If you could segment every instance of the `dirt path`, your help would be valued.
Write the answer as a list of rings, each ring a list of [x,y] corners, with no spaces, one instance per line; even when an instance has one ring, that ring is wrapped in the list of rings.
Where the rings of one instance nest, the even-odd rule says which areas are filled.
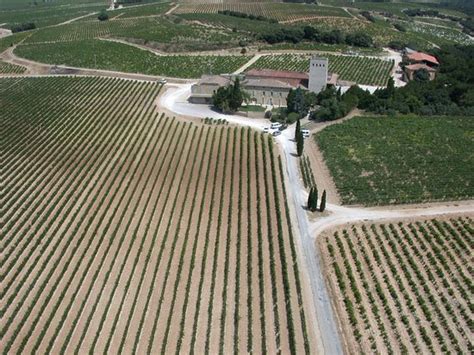
[[[235,74],[239,74],[243,72],[253,64],[259,59],[262,57],[262,54],[258,54],[254,56],[251,59],[241,67],[239,68],[234,72],[231,74],[237,75]]]
[[[180,5],[181,4],[177,4],[175,5],[166,12],[165,15],[171,15]]]

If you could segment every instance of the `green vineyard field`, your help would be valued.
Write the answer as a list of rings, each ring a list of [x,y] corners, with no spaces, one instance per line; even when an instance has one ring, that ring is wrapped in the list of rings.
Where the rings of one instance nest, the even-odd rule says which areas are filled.
[[[328,127],[317,134],[316,139],[334,179],[343,203],[373,205],[409,203],[448,200],[472,199],[474,195],[474,187],[472,183],[474,161],[472,154],[466,154],[473,146],[474,122],[472,117],[400,117],[396,118],[382,117],[357,117],[346,122]]]
[[[353,225],[322,236],[319,242],[325,270],[328,276],[333,303],[340,320],[348,347],[355,353],[470,353],[474,345],[472,337],[472,300],[474,296],[472,255],[474,251],[474,225],[471,217],[462,216],[450,218],[419,221],[408,221],[396,223]]]

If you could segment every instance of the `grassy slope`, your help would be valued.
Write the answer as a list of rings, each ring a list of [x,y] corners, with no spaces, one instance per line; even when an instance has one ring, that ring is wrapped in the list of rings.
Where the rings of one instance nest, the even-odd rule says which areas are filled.
[[[380,118],[360,117],[325,129],[316,136],[317,142],[322,150],[328,166],[334,178],[343,202],[347,204],[365,204],[370,205],[394,203],[404,203],[437,200],[469,199],[474,197],[473,176],[474,156],[469,152],[473,152],[474,123],[473,118],[439,117],[422,118],[418,117],[392,118]]]

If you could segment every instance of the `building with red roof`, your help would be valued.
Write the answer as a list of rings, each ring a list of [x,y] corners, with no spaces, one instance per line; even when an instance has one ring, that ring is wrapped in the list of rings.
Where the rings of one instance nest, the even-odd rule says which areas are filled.
[[[425,64],[429,66],[439,66],[439,63],[436,57],[433,56],[422,52],[411,52],[413,53],[408,53],[406,56],[407,60],[412,64],[417,64],[421,63]]]
[[[414,79],[414,75],[417,71],[421,70],[425,70],[429,76],[429,80],[434,80],[439,67],[439,63],[436,57],[422,52],[411,51],[405,54],[405,60],[408,64],[404,67],[405,77],[405,81],[410,81]]]

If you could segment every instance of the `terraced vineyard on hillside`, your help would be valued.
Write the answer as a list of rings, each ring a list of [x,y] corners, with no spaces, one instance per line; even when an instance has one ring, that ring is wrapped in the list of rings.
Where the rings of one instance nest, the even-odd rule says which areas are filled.
[[[160,90],[158,84],[116,79],[56,77],[52,78],[0,79],[0,103],[6,138],[3,142],[2,255],[0,266],[2,275],[0,331],[4,353],[87,353],[141,353],[196,352],[311,353],[315,348],[300,276],[283,179],[283,168],[271,138],[246,128],[191,124],[168,118],[156,112],[154,101]]]
[[[458,218],[378,224],[364,224],[343,228],[320,237],[319,245],[333,295],[332,299],[339,317],[348,349],[356,353],[471,353],[473,348],[472,331],[473,317],[472,312],[474,292],[472,256],[474,252],[474,233],[472,217],[463,216]]]
[[[338,74],[340,80],[352,81],[364,85],[386,86],[387,82],[394,64],[394,62],[370,57],[351,56],[347,56],[324,54],[324,57],[329,58],[329,71]],[[263,56],[254,63],[249,69],[263,69],[284,70],[304,72],[308,72],[310,55],[290,54],[282,54],[280,55],[271,55]]]
[[[249,60],[249,56],[233,55],[220,56],[214,55],[198,55],[194,56],[182,55],[160,55],[125,44],[100,40],[82,40],[84,41],[33,44],[21,45],[15,49],[15,54],[21,57],[48,64],[65,65],[83,68],[94,68],[107,70],[155,75],[180,78],[199,78],[204,74],[211,74],[232,73]]]
[[[288,21],[308,18],[327,17],[349,17],[349,14],[340,8],[326,7],[313,5],[301,4],[275,3],[268,3],[260,2],[252,3],[226,3],[192,4],[181,4],[175,12],[176,14],[195,13],[216,13],[219,11],[227,10],[261,16],[279,21]]]

